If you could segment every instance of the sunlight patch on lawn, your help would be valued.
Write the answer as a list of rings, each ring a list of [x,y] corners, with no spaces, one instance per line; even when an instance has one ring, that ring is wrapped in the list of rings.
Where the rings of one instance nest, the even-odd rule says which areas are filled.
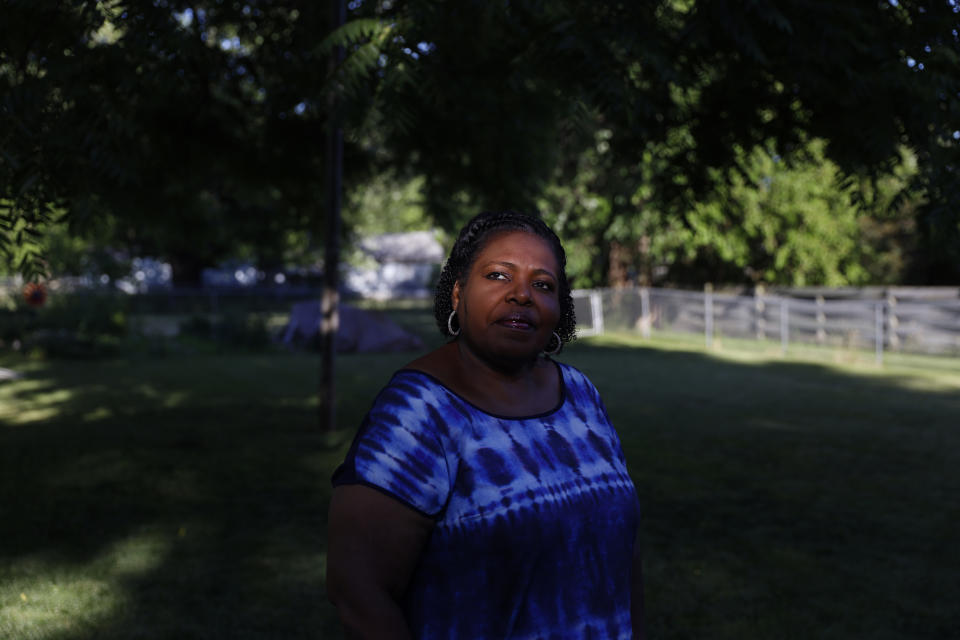
[[[115,414],[112,410],[106,407],[99,407],[86,413],[82,417],[83,422],[92,422],[111,418]]]
[[[9,387],[5,387],[3,396],[12,396],[17,395],[24,396],[28,396],[33,400],[50,396],[52,394],[61,393],[67,390],[62,389],[50,390],[51,381],[43,379],[31,378],[15,380]]]
[[[30,423],[41,422],[53,418],[59,414],[60,409],[55,407],[47,408],[15,409],[10,411],[4,410],[0,410],[0,420],[14,426],[22,426]]]
[[[898,385],[904,388],[917,391],[924,392],[936,391],[945,392],[957,391],[960,387],[960,376],[952,376],[941,373],[932,372],[923,376],[902,376],[898,382]]]
[[[184,391],[169,391],[163,394],[164,400],[163,404],[164,408],[175,408],[185,405],[190,398],[190,395]]]
[[[0,387],[0,422],[12,425],[21,425],[46,420],[56,416],[61,410],[61,406],[71,400],[75,396],[71,389],[51,389],[48,381],[33,379],[20,379]]]
[[[69,633],[91,630],[126,606],[127,596],[123,581],[152,571],[163,562],[169,549],[169,542],[156,535],[138,535],[119,542],[90,563],[72,564],[57,560],[32,557],[14,561],[5,573],[5,579],[0,585],[0,638],[53,638]]]
[[[113,545],[112,549],[106,553],[101,561],[107,566],[111,568],[112,573],[118,577],[127,577],[140,575],[154,570],[161,565],[166,557],[171,545],[171,536],[162,537],[156,533],[148,535],[143,534],[122,540]],[[184,533],[186,528],[181,528]]]
[[[314,394],[307,397],[290,397],[282,398],[275,402],[277,406],[285,408],[293,408],[297,409],[302,408],[313,408],[319,406],[319,400],[317,394]]]
[[[292,553],[287,541],[274,541],[274,543],[259,551],[251,561],[256,570],[250,572],[261,575],[265,573],[276,576],[284,581],[292,583],[308,584],[323,583],[326,573],[327,556],[326,551],[308,554]]]
[[[140,384],[133,388],[134,392],[139,394],[146,398],[157,400],[163,399],[167,394],[160,391],[150,384]]]
[[[45,638],[90,627],[108,616],[122,604],[122,597],[109,582],[72,575],[18,582],[0,588],[0,638]]]
[[[712,348],[707,349],[701,339],[697,341],[690,336],[658,336],[646,339],[635,333],[619,332],[581,339],[584,346],[643,348],[659,351],[696,353],[719,360],[754,366],[777,364],[808,364],[849,375],[884,378],[890,383],[906,389],[927,392],[948,392],[960,389],[960,358],[893,353],[885,353],[883,365],[878,365],[872,352],[794,344],[785,357],[776,347],[745,341],[722,341],[716,338]]]

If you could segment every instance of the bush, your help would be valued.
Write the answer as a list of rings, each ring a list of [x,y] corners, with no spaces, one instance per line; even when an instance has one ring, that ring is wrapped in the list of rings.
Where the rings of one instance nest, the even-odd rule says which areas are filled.
[[[24,309],[0,309],[0,349],[19,349],[35,323],[35,311]]]
[[[129,309],[130,303],[126,296],[98,294],[91,293],[51,296],[48,305],[38,310],[37,319],[37,328],[56,331],[65,330],[87,338],[102,336],[122,337],[127,334]]]
[[[54,294],[49,297],[45,306],[38,308],[29,307],[22,299],[12,298],[9,304],[0,310],[0,349],[31,351],[37,350],[49,357],[88,358],[114,354],[118,349],[120,340],[127,335],[129,301],[122,296],[97,294]]]

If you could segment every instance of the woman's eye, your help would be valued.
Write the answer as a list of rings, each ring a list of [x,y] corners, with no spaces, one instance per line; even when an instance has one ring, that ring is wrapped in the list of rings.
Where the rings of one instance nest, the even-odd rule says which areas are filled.
[[[507,275],[502,272],[492,272],[488,274],[487,273],[486,278],[492,280],[502,280],[507,279]]]
[[[552,283],[543,281],[539,281],[533,284],[535,286],[542,289],[546,291],[551,291],[555,288]]]

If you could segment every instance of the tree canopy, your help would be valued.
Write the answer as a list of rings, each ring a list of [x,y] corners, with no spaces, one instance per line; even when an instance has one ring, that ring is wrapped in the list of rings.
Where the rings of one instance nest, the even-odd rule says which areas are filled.
[[[842,184],[836,192],[855,199],[861,190],[848,187],[893,174],[906,147],[916,157],[918,169],[899,195],[927,196],[916,217],[921,246],[913,277],[930,282],[960,277],[957,260],[960,202],[957,197],[960,61],[957,2],[871,2],[824,3],[799,0],[783,3],[665,1],[652,3],[594,2],[431,3],[412,0],[357,8],[389,25],[395,36],[382,42],[375,83],[389,87],[383,109],[396,116],[386,134],[388,145],[414,173],[424,175],[427,205],[444,222],[464,209],[541,204],[552,186],[576,184],[605,203],[608,213],[587,206],[572,210],[574,234],[589,228],[606,236],[654,214],[662,228],[676,223],[692,233],[702,223],[703,202],[714,199],[714,233],[737,224],[736,206],[727,206],[737,181],[750,180],[748,162],[757,150],[771,149],[789,163],[830,159]],[[804,219],[795,219],[793,234],[802,233]],[[817,140],[818,155],[807,153]],[[814,280],[834,281],[824,273]]]
[[[960,128],[960,8],[956,0],[853,0],[844,3],[663,0],[653,2],[354,0],[348,4],[347,24],[332,32],[324,3],[242,0],[53,3],[3,0],[0,58],[0,247],[15,256],[24,272],[43,268],[27,249],[47,219],[63,209],[77,232],[105,215],[115,217],[118,238],[172,258],[178,273],[192,273],[246,242],[275,260],[290,229],[320,233],[323,137],[330,117],[328,96],[335,91],[346,128],[346,186],[358,192],[378,176],[420,181],[426,211],[449,230],[481,208],[522,208],[541,212],[590,255],[579,257],[585,282],[599,283],[625,247],[634,267],[667,262],[675,278],[779,281],[792,271],[810,283],[857,282],[891,268],[891,258],[857,246],[862,237],[881,247],[906,227],[898,222],[909,211],[914,252],[897,276],[930,283],[960,279],[960,194],[957,175]],[[335,45],[346,45],[347,57],[331,74],[328,62]],[[824,236],[838,239],[825,254]],[[915,169],[902,171],[905,156]]]
[[[323,90],[323,56],[316,51],[316,34],[327,30],[326,16],[319,2],[296,8],[279,3],[95,2],[63,3],[5,1],[0,36],[0,80],[3,84],[0,177],[0,221],[21,240],[62,208],[78,233],[105,216],[115,217],[118,238],[141,250],[170,257],[177,272],[195,280],[201,268],[243,242],[252,242],[269,255],[286,229],[309,227],[317,197],[323,137],[322,117],[298,113]],[[32,268],[29,251],[20,256],[24,270]]]

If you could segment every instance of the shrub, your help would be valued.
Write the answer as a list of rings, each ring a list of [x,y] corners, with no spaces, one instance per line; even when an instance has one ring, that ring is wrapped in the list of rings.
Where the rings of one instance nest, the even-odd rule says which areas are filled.
[[[51,330],[65,330],[87,338],[102,336],[122,337],[127,334],[128,317],[130,303],[126,296],[90,293],[84,294],[53,295],[46,306],[37,311],[37,328]]]
[[[129,301],[120,295],[88,294],[52,294],[42,308],[31,308],[21,299],[13,298],[11,303],[0,309],[0,349],[10,349],[27,351],[39,351],[48,357],[89,358],[116,353],[120,340],[127,335]]]

